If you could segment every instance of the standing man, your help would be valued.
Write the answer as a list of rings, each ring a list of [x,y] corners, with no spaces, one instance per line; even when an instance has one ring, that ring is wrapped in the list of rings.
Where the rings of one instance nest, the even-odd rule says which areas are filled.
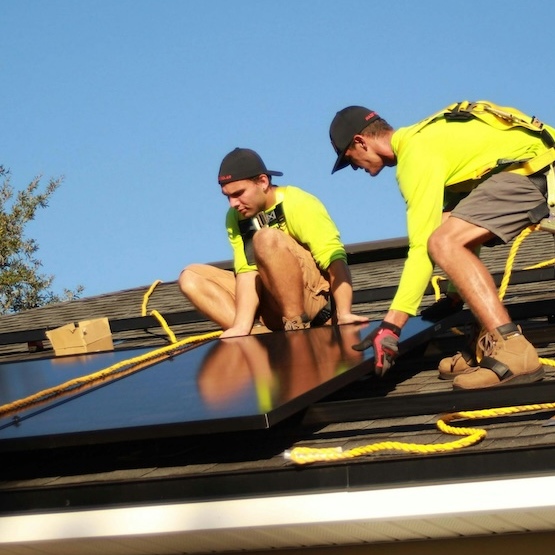
[[[237,148],[225,156],[221,164],[218,179],[222,193],[229,201],[226,226],[234,257],[234,272],[222,270],[209,265],[193,264],[184,269],[179,278],[179,287],[197,309],[225,329],[220,338],[249,335],[258,317],[266,327],[272,330],[296,330],[325,324],[333,318],[340,324],[368,322],[368,318],[352,314],[352,284],[345,250],[336,227],[322,203],[315,197],[294,186],[273,186],[270,176],[282,176],[281,172],[268,170],[260,156],[253,149]]]
[[[362,350],[372,346],[376,354],[376,372],[383,375],[392,364],[396,355],[399,335],[409,316],[415,315],[433,271],[434,261],[445,272],[487,333],[481,340],[484,356],[476,368],[466,368],[454,380],[454,388],[472,389],[533,382],[542,379],[544,372],[536,351],[512,321],[500,300],[492,277],[474,251],[482,245],[489,246],[510,241],[522,230],[548,216],[547,181],[553,179],[554,144],[555,130],[513,108],[502,108],[485,101],[474,103],[465,102],[452,105],[417,124],[395,130],[375,112],[360,106],[350,106],[337,113],[330,126],[330,137],[337,156],[332,173],[350,165],[354,169],[362,168],[373,177],[384,168],[395,166],[398,185],[406,203],[409,250],[397,292],[381,325],[354,349]],[[442,213],[444,205],[452,204],[454,196],[462,192],[470,193],[459,201],[448,215]]]

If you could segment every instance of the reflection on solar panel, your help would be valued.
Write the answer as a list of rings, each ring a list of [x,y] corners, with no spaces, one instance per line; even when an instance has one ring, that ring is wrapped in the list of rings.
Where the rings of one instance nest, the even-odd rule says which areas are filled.
[[[379,323],[375,321],[365,328],[356,325],[328,326],[293,332],[279,332],[220,340],[216,339],[180,354],[141,368],[136,372],[90,386],[75,393],[67,393],[51,401],[0,418],[0,451],[22,448],[80,444],[93,441],[97,443],[165,436],[267,428],[355,380],[371,370],[373,351],[357,352],[350,347]],[[141,349],[0,365],[0,404],[5,404],[35,392],[99,370],[116,362],[147,352]],[[413,317],[403,331],[403,342],[425,341],[434,325]]]

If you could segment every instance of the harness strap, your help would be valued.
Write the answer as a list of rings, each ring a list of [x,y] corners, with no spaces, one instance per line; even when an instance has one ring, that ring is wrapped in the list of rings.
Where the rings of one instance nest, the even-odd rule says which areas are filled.
[[[502,130],[521,127],[530,131],[540,137],[549,150],[533,158],[518,160],[498,160],[494,167],[488,166],[473,172],[452,183],[448,181],[447,186],[468,181],[481,180],[490,173],[501,171],[507,171],[521,175],[529,176],[547,169],[546,177],[547,181],[547,203],[551,208],[555,208],[555,139],[545,127],[543,123],[534,116],[530,117],[523,113],[513,108],[506,109],[486,101],[462,101],[451,105],[422,121],[417,131],[429,124],[441,118],[451,121],[468,121],[472,119],[478,119],[487,124]]]
[[[244,250],[248,263],[252,265],[256,263],[254,256],[253,237],[256,232],[263,227],[278,227],[285,223],[286,219],[282,204],[283,203],[279,203],[271,210],[259,213],[252,218],[238,221],[240,232],[244,245]],[[335,304],[332,295],[324,306],[311,321],[311,327],[319,327],[324,325],[332,316],[335,310]]]
[[[255,233],[263,227],[278,227],[286,221],[282,203],[278,203],[272,210],[259,212],[255,217],[238,221],[239,228],[244,244],[244,250],[247,261],[250,265],[255,265],[254,250],[252,240]]]
[[[333,299],[331,295],[327,303],[317,314],[311,321],[311,327],[318,327],[322,326],[331,318],[333,314],[335,309]]]

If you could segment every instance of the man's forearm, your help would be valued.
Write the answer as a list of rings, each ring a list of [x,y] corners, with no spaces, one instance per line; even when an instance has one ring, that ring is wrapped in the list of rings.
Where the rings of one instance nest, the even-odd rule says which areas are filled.
[[[404,312],[398,310],[394,310],[390,309],[384,318],[384,321],[388,322],[397,326],[401,328],[405,325],[408,320],[410,315]]]
[[[258,276],[258,272],[248,272],[237,275],[236,286],[236,312],[233,327],[239,327],[251,330],[254,320],[259,304],[259,299],[256,282]]]
[[[331,290],[335,303],[338,317],[345,314],[350,314],[352,309],[353,292],[350,272],[348,267],[343,260],[336,260],[329,266],[328,271],[330,278],[330,284]]]

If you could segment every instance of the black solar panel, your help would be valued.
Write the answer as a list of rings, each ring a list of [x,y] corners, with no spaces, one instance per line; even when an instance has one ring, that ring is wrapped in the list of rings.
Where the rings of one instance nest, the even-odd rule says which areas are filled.
[[[70,392],[36,406],[0,418],[0,451],[129,440],[203,433],[264,429],[301,410],[369,372],[373,361],[372,348],[361,354],[350,347],[379,323],[374,322],[364,328],[353,325],[324,327],[292,332],[277,332],[222,340],[216,339],[167,359],[75,392]],[[86,375],[147,351],[142,349],[75,356],[0,365],[0,404],[5,404],[79,376]],[[403,330],[401,346],[427,340],[435,325],[413,317]]]

